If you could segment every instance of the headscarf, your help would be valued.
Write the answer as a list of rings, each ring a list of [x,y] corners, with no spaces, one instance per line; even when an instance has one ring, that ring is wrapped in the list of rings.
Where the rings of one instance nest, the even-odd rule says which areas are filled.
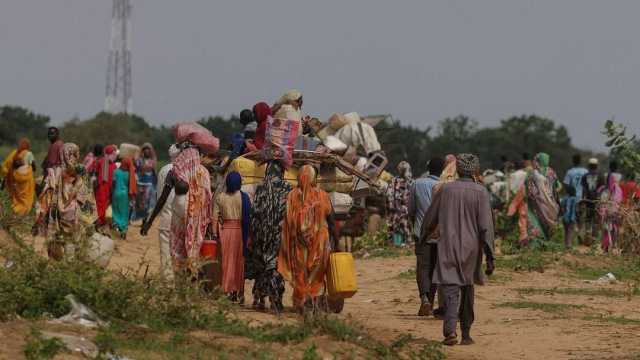
[[[14,170],[15,170],[13,165],[15,162],[17,160],[24,156],[23,152],[29,151],[30,147],[30,141],[26,138],[21,138],[18,143],[18,146],[9,164],[8,163],[7,174],[6,178],[8,189],[13,185],[14,177]],[[32,164],[24,164],[30,166]]]
[[[457,156],[456,165],[457,171],[460,177],[471,178],[478,174],[480,169],[480,165],[479,158],[473,154],[464,153]]]
[[[253,108],[253,110],[257,124],[256,134],[255,137],[254,142],[257,148],[260,149],[264,146],[265,136],[268,116],[269,118],[272,114],[272,111],[269,105],[265,102],[258,102]]]
[[[232,194],[241,189],[242,182],[242,178],[240,174],[236,171],[232,171],[227,175],[226,180],[226,192],[230,194]]]
[[[457,179],[458,175],[456,167],[456,157],[452,154],[448,154],[445,158],[445,166],[440,177],[439,181],[441,184],[453,181]]]
[[[300,169],[298,179],[298,184],[302,194],[302,198],[303,202],[308,201],[309,195],[315,190],[317,182],[317,171],[313,166],[309,165],[305,165]]]
[[[609,193],[610,200],[620,204],[623,198],[623,193],[620,184],[622,177],[621,173],[613,172],[608,175],[608,183],[607,185]]]
[[[184,237],[184,247],[189,258],[194,259],[199,256],[200,247],[204,239],[206,230],[211,221],[212,215],[212,211],[211,204],[212,200],[210,176],[206,168],[200,164],[200,158],[198,150],[194,148],[186,148],[181,151],[173,161],[173,166],[172,170],[175,176],[180,180],[188,184],[189,188],[187,195],[187,200],[186,213],[183,215],[186,220],[186,229]],[[176,247],[172,246],[173,256],[179,255],[175,253]],[[182,241],[182,239],[178,239],[174,241]]]
[[[546,153],[541,152],[536,155],[534,159],[534,165],[542,174],[546,176],[549,168],[550,158],[550,156]]]
[[[245,192],[241,191],[242,181],[242,176],[236,171],[232,171],[227,175],[226,180],[226,192],[229,194],[233,194],[240,191],[242,204],[241,215],[242,238],[243,242],[243,249],[246,253],[248,247],[248,243],[250,220],[250,216],[251,204],[249,196]]]
[[[61,165],[67,170],[74,170],[78,164],[80,156],[80,151],[78,146],[74,143],[66,143],[60,148],[60,153]]]
[[[121,163],[120,169],[128,172],[129,176],[128,193],[131,198],[137,193],[137,185],[135,169],[133,162],[130,158],[124,158]]]
[[[145,173],[150,171],[154,171],[156,166],[157,159],[154,148],[153,148],[152,144],[148,143],[144,143],[141,148],[142,154],[141,158],[142,160],[141,172]],[[149,149],[150,153],[150,157],[148,157],[148,158],[144,156],[144,151],[145,149]]]
[[[109,181],[110,176],[109,172],[110,164],[115,162],[117,156],[116,152],[117,148],[113,145],[109,145],[104,148],[104,155],[101,160],[102,172],[101,182],[105,183]]]
[[[245,146],[245,138],[243,134],[239,133],[235,133],[232,137],[231,141],[232,151],[230,157],[230,161],[236,158],[242,154],[244,150]]]
[[[407,180],[413,179],[412,178],[412,172],[411,165],[406,161],[402,161],[397,165],[397,169],[400,176]]]

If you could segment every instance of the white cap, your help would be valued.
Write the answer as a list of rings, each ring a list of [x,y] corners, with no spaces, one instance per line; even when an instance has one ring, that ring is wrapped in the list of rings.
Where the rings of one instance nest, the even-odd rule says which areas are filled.
[[[591,158],[588,160],[588,164],[591,165],[598,165],[599,163],[598,159],[596,158]]]

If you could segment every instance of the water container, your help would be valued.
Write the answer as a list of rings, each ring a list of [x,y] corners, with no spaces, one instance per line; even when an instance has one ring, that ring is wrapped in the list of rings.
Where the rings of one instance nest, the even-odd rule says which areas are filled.
[[[329,268],[327,278],[327,284],[328,292],[331,297],[344,299],[352,297],[357,292],[356,273],[355,274],[354,260],[352,254],[347,252],[336,252],[331,254],[330,253]]]

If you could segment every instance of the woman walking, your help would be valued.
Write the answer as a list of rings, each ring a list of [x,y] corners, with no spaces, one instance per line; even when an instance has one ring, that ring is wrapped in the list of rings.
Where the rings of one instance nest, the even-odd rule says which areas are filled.
[[[97,224],[99,226],[105,225],[106,221],[106,211],[111,203],[111,194],[113,186],[113,174],[116,168],[115,160],[117,155],[115,146],[109,145],[104,148],[104,155],[98,159],[95,166],[97,179],[95,191],[96,208],[98,217]]]
[[[403,246],[411,240],[411,234],[409,214],[409,210],[410,190],[413,185],[413,181],[410,163],[401,160],[397,167],[399,175],[393,178],[387,190],[387,205],[390,213],[389,218],[389,231],[392,237],[393,244],[397,246]]]
[[[508,215],[512,216],[518,212],[518,224],[520,231],[519,241],[521,246],[526,247],[533,241],[540,245],[539,243],[550,238],[554,227],[558,224],[559,210],[558,192],[561,186],[554,170],[549,166],[550,158],[548,154],[544,153],[538,153],[534,159],[534,168],[528,173],[524,183],[512,201],[509,207]]]
[[[118,231],[122,239],[126,239],[129,221],[130,200],[135,199],[137,187],[133,162],[130,158],[124,158],[121,163],[120,167],[114,171],[113,180],[112,208],[113,220],[113,228]]]
[[[283,222],[286,210],[287,196],[292,189],[291,185],[284,180],[284,169],[279,161],[270,161],[267,166],[263,183],[257,187],[255,195],[251,218],[252,248],[252,269],[256,276],[253,289],[254,307],[261,310],[265,308],[265,297],[268,297],[273,311],[279,313],[283,311],[282,298],[285,289],[283,276],[277,271],[277,260],[281,243]]]
[[[603,232],[602,236],[601,247],[605,253],[608,253],[611,247],[615,245],[620,229],[620,225],[621,221],[619,211],[620,213],[620,205],[623,200],[623,192],[620,183],[622,176],[620,173],[614,172],[608,173],[607,182],[607,186],[602,190],[599,205],[599,211],[602,221],[602,228]]]
[[[249,232],[249,218],[251,207],[249,196],[241,191],[242,179],[241,175],[235,171],[228,174],[226,178],[226,191],[218,194],[214,202],[213,218],[216,223],[214,223],[214,234],[218,234],[221,249],[222,283],[222,289],[224,293],[228,294],[231,300],[244,304],[244,253],[247,247]]]
[[[35,181],[34,177],[35,165],[34,157],[30,149],[30,143],[28,139],[24,138],[19,141],[18,147],[10,153],[4,161],[0,170],[1,175],[5,180],[4,186],[10,197],[12,210],[14,214],[21,216],[27,215],[31,210],[33,206],[35,195]]]
[[[150,211],[154,208],[156,200],[156,191],[157,179],[156,172],[157,158],[153,147],[150,143],[146,143],[141,146],[142,153],[141,157],[135,161],[135,165],[137,173],[137,190],[135,215],[134,220],[146,219],[148,216]]]
[[[149,219],[142,224],[141,235],[146,236],[156,216],[160,213],[172,191],[176,189],[172,209],[170,243],[171,253],[174,269],[177,274],[197,274],[198,270],[194,267],[199,261],[200,250],[207,230],[211,224],[211,205],[212,199],[210,175],[206,168],[200,164],[200,151],[187,141],[178,145],[180,151],[173,161],[173,166],[165,180],[162,194]]]
[[[80,157],[78,145],[71,143],[65,143],[62,147],[60,153],[61,165],[48,168],[43,190],[38,200],[36,215],[36,222],[33,228],[34,235],[38,233],[47,236],[47,246],[49,258],[60,260],[64,257],[73,257],[77,248],[79,238],[82,232],[81,215],[86,214],[86,218],[91,218],[95,210],[94,205],[91,201],[91,193],[85,184],[82,176],[83,168],[80,164]]]
[[[323,289],[331,247],[329,235],[329,224],[332,220],[332,207],[328,194],[316,186],[317,176],[315,168],[310,165],[305,165],[299,170],[298,186],[291,191],[287,198],[287,206],[281,246],[278,261],[278,272],[291,283],[293,290],[293,304],[297,311],[302,314],[307,309],[311,309],[315,312],[318,308],[318,299]]]

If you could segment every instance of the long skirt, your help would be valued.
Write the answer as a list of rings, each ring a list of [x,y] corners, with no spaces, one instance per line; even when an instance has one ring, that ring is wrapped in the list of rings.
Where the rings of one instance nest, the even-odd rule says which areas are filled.
[[[242,292],[244,288],[244,264],[243,249],[242,232],[240,220],[224,220],[223,225],[221,226],[219,234],[221,249],[222,271],[222,289],[224,293],[237,292]]]
[[[111,204],[112,208],[112,221],[113,227],[122,233],[124,233],[128,230],[129,216],[129,194],[125,191],[121,192],[116,190],[113,195]]]

